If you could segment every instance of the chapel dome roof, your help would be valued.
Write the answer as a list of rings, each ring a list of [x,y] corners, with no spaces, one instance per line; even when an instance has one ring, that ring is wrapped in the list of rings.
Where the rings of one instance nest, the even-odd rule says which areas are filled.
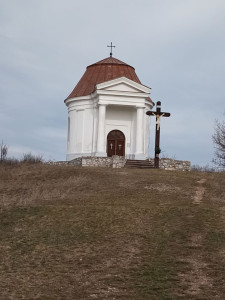
[[[82,77],[73,90],[67,98],[67,99],[77,97],[89,95],[95,91],[95,85],[121,77],[125,77],[138,83],[141,84],[139,79],[135,72],[135,69],[131,66],[113,57],[109,57],[93,64],[88,66],[85,72]]]

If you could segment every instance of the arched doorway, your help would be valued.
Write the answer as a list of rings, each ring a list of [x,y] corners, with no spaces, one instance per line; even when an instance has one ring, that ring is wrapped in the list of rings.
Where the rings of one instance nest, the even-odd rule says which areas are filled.
[[[121,131],[117,130],[110,131],[107,137],[107,156],[110,157],[114,155],[123,156],[125,156],[125,137],[123,133]]]

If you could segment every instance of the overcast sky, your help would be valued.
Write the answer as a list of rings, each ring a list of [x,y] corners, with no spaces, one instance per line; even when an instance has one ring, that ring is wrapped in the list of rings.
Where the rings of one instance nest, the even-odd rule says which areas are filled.
[[[178,159],[189,160],[194,164],[203,165],[210,164],[213,157],[213,145],[211,137],[213,133],[215,119],[224,120],[225,102],[225,0],[86,0],[0,0],[0,134],[0,138],[9,146],[9,156],[19,157],[24,153],[42,154],[46,160],[65,160],[66,152],[67,120],[67,108],[63,101],[73,89],[85,71],[87,66],[109,56],[108,44],[112,41],[116,47],[113,52],[113,56],[133,66],[142,83],[152,88],[151,93],[152,101],[162,101],[162,110],[171,113],[171,118],[162,118],[161,127],[161,141],[162,155]],[[151,145],[151,156],[153,156],[154,142],[154,126],[152,126]]]

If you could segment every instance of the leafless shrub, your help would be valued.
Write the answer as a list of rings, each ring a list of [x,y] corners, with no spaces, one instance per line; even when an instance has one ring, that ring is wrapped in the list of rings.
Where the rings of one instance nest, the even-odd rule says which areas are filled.
[[[8,149],[7,145],[3,143],[3,142],[2,140],[1,149],[1,162],[5,160],[7,156],[8,150]]]
[[[225,168],[225,121],[221,121],[216,120],[215,125],[215,131],[212,137],[214,143],[215,149],[215,158],[213,159],[213,163],[219,167],[223,169]]]
[[[191,168],[192,171],[209,172],[218,172],[218,168],[210,166],[211,165],[200,166],[196,164],[197,165],[192,165]]]
[[[43,159],[42,155],[33,155],[30,151],[30,153],[23,154],[23,158],[22,158],[21,162],[25,163],[29,163],[33,164],[38,163],[43,163]]]
[[[4,160],[3,163],[5,165],[12,165],[12,166],[16,164],[19,164],[20,163],[19,159],[15,158],[8,158]]]

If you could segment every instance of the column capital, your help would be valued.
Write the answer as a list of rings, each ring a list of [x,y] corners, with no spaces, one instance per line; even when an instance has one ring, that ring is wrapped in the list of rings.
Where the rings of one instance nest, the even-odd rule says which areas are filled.
[[[101,106],[105,106],[105,107],[109,104],[103,103],[101,103],[101,102],[96,105]]]
[[[146,107],[143,105],[136,105],[136,108],[139,109],[144,109]]]

